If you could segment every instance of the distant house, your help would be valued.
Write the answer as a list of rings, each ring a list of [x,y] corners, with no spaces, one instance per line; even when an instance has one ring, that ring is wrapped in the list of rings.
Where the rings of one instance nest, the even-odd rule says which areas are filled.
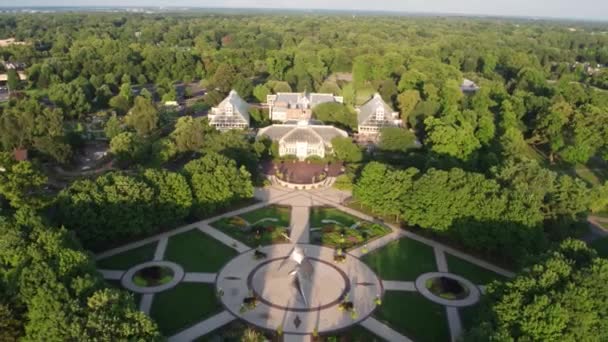
[[[360,135],[369,136],[377,135],[382,128],[391,127],[396,127],[400,126],[402,122],[399,118],[399,113],[394,111],[382,98],[377,92],[373,97],[373,98],[357,109],[358,127],[358,131]]]
[[[311,156],[323,158],[332,150],[331,142],[334,137],[348,137],[347,132],[329,125],[317,125],[307,121],[301,121],[296,123],[280,124],[272,125],[261,129],[258,133],[258,138],[265,136],[277,142],[279,146],[279,156],[293,155],[302,161]]]
[[[464,79],[461,85],[461,91],[464,93],[472,93],[476,92],[480,89],[479,86],[475,85],[477,84],[471,80],[467,79]]]
[[[247,129],[250,123],[249,106],[238,94],[235,90],[232,90],[226,98],[219,104],[211,109],[211,111],[208,116],[210,125],[221,131],[224,131],[234,129]]]
[[[312,117],[312,109],[318,105],[324,103],[336,102],[341,103],[343,102],[343,97],[334,95],[329,93],[310,93],[305,92],[301,93],[279,93],[267,96],[267,101],[269,108],[270,120],[284,122],[291,120],[310,120]]]

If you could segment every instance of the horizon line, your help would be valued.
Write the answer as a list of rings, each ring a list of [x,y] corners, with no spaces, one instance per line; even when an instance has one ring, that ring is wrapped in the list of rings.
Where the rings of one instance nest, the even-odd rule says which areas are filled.
[[[478,13],[419,11],[393,10],[387,9],[383,10],[363,9],[359,8],[347,9],[317,8],[287,8],[265,7],[238,7],[202,6],[171,6],[149,5],[139,6],[133,5],[53,5],[1,5],[0,10],[8,9],[12,10],[19,9],[37,9],[44,8],[51,9],[55,8],[60,9],[96,9],[100,10],[109,9],[150,9],[185,10],[189,9],[214,10],[242,10],[298,12],[328,11],[342,13],[369,13],[393,15],[400,14],[426,16],[455,17],[492,18],[522,19],[533,20],[552,20],[579,21],[607,23],[608,18],[578,17],[571,17],[528,15],[502,14]]]

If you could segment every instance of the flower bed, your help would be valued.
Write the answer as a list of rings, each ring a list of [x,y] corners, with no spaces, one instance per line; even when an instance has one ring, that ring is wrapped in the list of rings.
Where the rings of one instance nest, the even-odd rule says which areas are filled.
[[[427,280],[425,284],[426,288],[432,293],[442,298],[452,300],[457,300],[466,298],[469,294],[469,291],[466,286],[462,285],[461,283],[454,279],[445,277],[435,277]]]
[[[325,224],[313,234],[313,241],[321,245],[336,248],[341,248],[346,250],[363,245],[372,240],[385,235],[391,232],[389,228],[381,225],[367,222],[363,222],[355,227],[346,227],[335,223]]]
[[[174,276],[173,270],[167,267],[159,266],[150,266],[137,271],[133,277],[133,281],[137,286],[144,287],[154,287],[166,284],[172,280]]]
[[[255,246],[284,243],[288,242],[288,229],[290,212],[290,208],[278,206],[271,206],[245,213],[240,216],[234,216],[221,219],[210,224],[221,230],[228,235],[241,242],[252,247]]]

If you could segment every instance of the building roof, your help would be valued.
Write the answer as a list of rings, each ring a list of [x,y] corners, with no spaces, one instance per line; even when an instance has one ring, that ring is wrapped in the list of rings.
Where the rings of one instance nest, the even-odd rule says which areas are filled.
[[[235,90],[231,90],[228,96],[221,102],[217,106],[213,108],[212,113],[214,117],[211,121],[221,116],[223,121],[227,117],[225,114],[225,109],[228,104],[232,105],[233,109],[233,116],[237,116],[233,119],[238,120],[242,119],[249,122],[249,104],[242,99]]]
[[[375,117],[376,112],[379,107],[384,107],[385,117],[390,118],[394,110],[384,101],[379,93],[375,93],[372,99],[371,99],[359,108],[358,115],[358,123],[362,124],[369,120],[371,117]]]
[[[288,107],[293,108],[303,99],[307,100],[311,108],[316,106],[322,103],[332,102],[336,102],[334,95],[330,93],[309,93],[305,92],[301,93],[282,93],[280,92],[276,94],[275,104],[280,103],[287,103]]]
[[[330,145],[333,138],[338,137],[347,137],[348,135],[345,131],[329,125],[319,125],[311,124],[308,122],[301,122],[297,124],[276,124],[261,129],[258,133],[258,137],[264,135],[273,140],[281,140],[289,143],[300,142],[317,143],[322,142],[326,145]]]

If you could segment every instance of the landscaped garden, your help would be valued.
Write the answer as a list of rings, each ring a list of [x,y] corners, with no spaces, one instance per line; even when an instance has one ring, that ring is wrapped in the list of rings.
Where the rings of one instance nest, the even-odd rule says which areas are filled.
[[[170,261],[174,262],[182,266],[186,272],[216,272],[233,257],[237,255],[236,251],[197,229],[194,229],[187,232],[172,236],[169,240],[165,254],[164,259]]]
[[[338,249],[346,250],[363,245],[374,239],[381,237],[391,232],[390,228],[382,225],[361,220],[353,216],[334,208],[326,207],[313,207],[310,211],[310,221],[311,241],[314,243]]]
[[[375,271],[378,276],[385,280],[392,280],[413,281],[420,275],[424,273],[433,272],[437,271],[433,249],[429,246],[420,242],[407,238],[402,238],[388,244],[382,248],[366,255],[361,259]]]
[[[158,324],[161,331],[165,336],[170,336],[221,311],[221,306],[217,298],[215,288],[212,284],[190,283],[182,283],[169,290],[155,294],[150,314]]]
[[[425,298],[417,292],[405,292],[387,291],[384,296],[383,303],[377,309],[374,315],[377,319],[388,324],[392,328],[416,341],[422,342],[449,341],[449,330],[444,306],[432,302]],[[402,266],[407,267],[409,263]]]
[[[211,225],[237,240],[251,247],[288,242],[291,207],[272,205],[266,207],[248,212],[237,216],[227,217],[211,223]]]

